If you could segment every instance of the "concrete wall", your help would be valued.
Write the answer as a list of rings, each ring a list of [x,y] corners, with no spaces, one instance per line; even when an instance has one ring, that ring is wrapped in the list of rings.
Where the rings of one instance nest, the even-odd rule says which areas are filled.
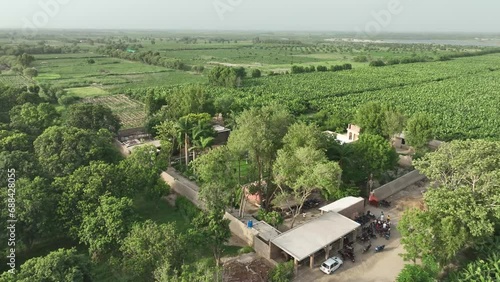
[[[379,200],[383,200],[396,193],[413,184],[426,178],[425,176],[421,174],[416,170],[415,170],[399,178],[380,187],[374,190],[373,189],[374,194]]]
[[[126,157],[130,156],[130,153],[127,147],[120,142],[116,139],[114,139],[114,144],[119,150],[122,155],[122,156]]]
[[[224,216],[224,218],[229,219],[230,221],[229,227],[231,232],[235,235],[237,236],[248,244],[248,246],[254,246],[254,236],[258,235],[258,231],[255,230],[247,227],[247,223],[242,221],[236,217],[227,212],[226,212]],[[255,218],[253,221],[256,222]]]
[[[188,180],[181,178],[177,178],[176,175],[172,175],[167,172],[162,172],[161,176],[164,181],[170,186],[172,190],[181,195],[185,197],[189,200],[194,204],[200,208],[203,208],[201,201],[199,199],[198,195],[198,191],[197,191],[191,187],[194,184],[188,185],[185,182]]]
[[[364,214],[364,210],[365,206],[364,201],[361,201],[345,209],[338,212],[340,214],[344,216],[353,220],[358,216]]]
[[[265,242],[257,236],[255,236],[253,242],[253,248],[257,254],[264,258],[269,259],[271,258],[271,253],[269,244]]]

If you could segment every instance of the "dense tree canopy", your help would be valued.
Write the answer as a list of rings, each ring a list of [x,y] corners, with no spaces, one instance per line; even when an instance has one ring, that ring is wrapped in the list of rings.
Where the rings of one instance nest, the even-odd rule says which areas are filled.
[[[106,129],[115,134],[117,133],[120,128],[120,121],[118,117],[114,115],[110,108],[102,105],[87,103],[80,103],[78,104],[74,104],[69,106],[66,111],[64,117],[66,126],[68,126],[96,131],[102,129]]]
[[[17,106],[13,108],[10,112],[10,117],[11,121],[10,126],[14,129],[36,136],[40,135],[45,129],[53,125],[56,125],[59,117],[58,113],[52,105],[45,103],[40,104],[36,105],[30,103],[26,103],[21,106]]]
[[[117,150],[113,147],[111,133],[107,130],[101,130],[94,132],[73,127],[59,127],[55,126],[49,128],[34,141],[34,149],[39,162],[45,172],[52,177],[66,175],[72,172],[79,167],[86,165],[93,160],[103,160],[114,161],[117,157]]]
[[[425,113],[417,113],[410,118],[407,123],[405,130],[405,138],[408,144],[415,148],[420,149],[424,148],[428,143],[434,136],[435,127],[435,123],[432,117]]]

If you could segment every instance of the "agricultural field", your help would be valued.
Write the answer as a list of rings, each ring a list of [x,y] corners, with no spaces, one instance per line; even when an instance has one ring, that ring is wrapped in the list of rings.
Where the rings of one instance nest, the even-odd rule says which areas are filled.
[[[126,129],[139,127],[143,126],[146,117],[144,108],[143,104],[134,100],[129,99],[126,95],[111,95],[113,96],[87,98],[82,100],[83,103],[87,103],[98,104],[106,106],[110,108],[120,119],[122,123],[122,129]]]
[[[500,125],[496,121],[500,119],[500,112],[497,107],[500,103],[500,90],[498,82],[500,78],[500,55],[489,55],[478,57],[456,59],[452,61],[389,66],[381,68],[362,68],[345,72],[300,74],[269,77],[249,82],[247,86],[236,90],[214,88],[210,89],[215,96],[236,97],[242,107],[261,106],[274,101],[286,106],[296,115],[305,115],[323,111],[340,119],[342,124],[350,122],[358,106],[369,101],[378,101],[398,107],[409,116],[417,112],[428,112],[435,116],[437,124],[437,138],[448,140],[458,138],[500,138]]]
[[[9,86],[14,86],[18,87],[25,86],[32,84],[33,82],[29,79],[21,75],[13,74],[0,74],[0,84],[6,85]]]

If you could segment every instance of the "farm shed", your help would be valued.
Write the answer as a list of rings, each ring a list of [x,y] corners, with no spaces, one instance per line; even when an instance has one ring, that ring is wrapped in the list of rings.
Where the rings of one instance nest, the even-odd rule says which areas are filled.
[[[214,125],[213,128],[216,133],[216,136],[214,140],[214,144],[217,145],[223,145],[227,143],[229,136],[231,130],[220,125]]]
[[[316,255],[321,251],[325,251],[325,258],[330,257],[331,251],[336,252],[343,247],[343,238],[349,236],[354,239],[356,235],[355,232],[360,224],[336,212],[330,212],[322,215],[315,219],[305,223],[278,236],[271,240],[271,258],[275,259],[279,257],[282,251],[294,259],[296,270],[300,261],[309,258],[309,264],[310,268],[314,268],[314,260]]]
[[[364,213],[364,198],[360,197],[354,197],[350,196],[341,199],[329,204],[319,208],[322,214],[326,212],[335,212],[340,214],[353,220],[357,216],[358,216]]]

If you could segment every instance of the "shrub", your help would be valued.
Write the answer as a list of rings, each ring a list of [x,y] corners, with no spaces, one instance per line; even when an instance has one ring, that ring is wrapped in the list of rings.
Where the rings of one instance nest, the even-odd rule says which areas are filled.
[[[253,69],[251,75],[253,78],[257,78],[261,77],[261,71],[258,69]]]
[[[369,65],[369,66],[376,67],[380,67],[385,66],[385,64],[382,60],[378,59],[380,60],[371,61]]]
[[[200,210],[191,202],[185,197],[183,196],[178,196],[176,199],[175,206],[176,204],[176,209],[182,214],[188,218],[191,219],[195,218],[200,212]]]
[[[292,281],[294,274],[294,268],[293,261],[287,261],[289,262],[281,263],[279,264],[270,271],[268,277],[268,281],[271,282],[287,282]]]

